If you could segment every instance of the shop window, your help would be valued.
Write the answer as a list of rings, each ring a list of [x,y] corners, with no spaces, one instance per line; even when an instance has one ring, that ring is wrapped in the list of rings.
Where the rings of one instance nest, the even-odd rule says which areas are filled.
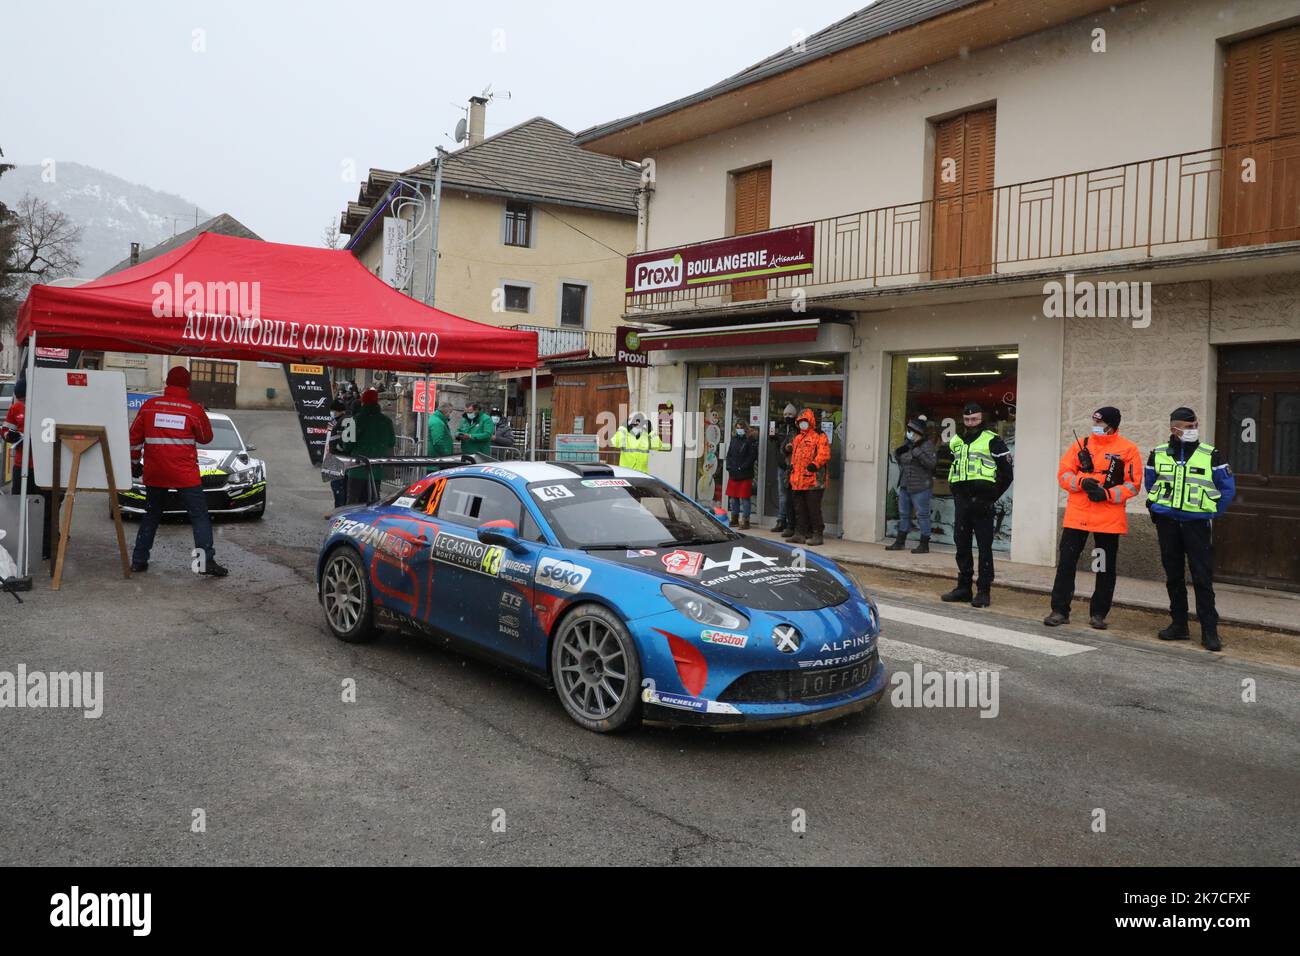
[[[705,363],[697,366],[699,378],[729,377],[763,377],[765,373],[765,363],[760,362],[756,363]]]
[[[844,359],[842,355],[796,358],[776,360],[772,364],[771,373],[772,377],[787,376],[834,375],[842,375],[844,371]]]
[[[897,533],[899,468],[893,453],[902,445],[907,420],[924,415],[928,422],[927,439],[936,443],[938,452],[931,506],[932,541],[952,543],[953,503],[946,476],[952,460],[947,444],[962,427],[962,408],[969,401],[979,402],[985,410],[985,426],[1001,436],[1014,455],[1019,353],[1012,347],[986,350],[938,350],[921,354],[893,356],[888,445],[889,467],[885,506],[887,536]],[[1010,550],[1013,486],[995,505],[995,549]]]

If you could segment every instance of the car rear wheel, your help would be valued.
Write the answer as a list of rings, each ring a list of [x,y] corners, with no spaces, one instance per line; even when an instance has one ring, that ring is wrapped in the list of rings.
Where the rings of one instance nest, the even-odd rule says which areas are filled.
[[[574,609],[561,623],[551,646],[551,669],[556,691],[565,709],[573,720],[588,730],[604,733],[618,731],[634,724],[639,715],[641,668],[635,645],[625,627],[615,614],[600,605],[588,604]]]
[[[346,547],[335,548],[327,559],[322,575],[320,597],[329,629],[340,640],[350,643],[363,643],[374,639],[376,632],[373,623],[373,610],[368,579],[363,563],[356,552]]]

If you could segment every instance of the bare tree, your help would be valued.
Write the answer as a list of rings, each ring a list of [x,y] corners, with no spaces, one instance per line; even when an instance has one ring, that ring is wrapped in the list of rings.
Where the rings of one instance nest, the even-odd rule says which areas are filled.
[[[75,252],[82,235],[82,228],[74,223],[65,213],[28,193],[22,198],[11,212],[10,222],[14,225],[13,246],[7,259],[1,264],[3,284],[7,286],[30,284],[35,281],[47,281],[72,274],[81,263]]]
[[[321,236],[322,245],[327,248],[332,249],[339,249],[342,243],[342,239],[337,220],[331,218]]]

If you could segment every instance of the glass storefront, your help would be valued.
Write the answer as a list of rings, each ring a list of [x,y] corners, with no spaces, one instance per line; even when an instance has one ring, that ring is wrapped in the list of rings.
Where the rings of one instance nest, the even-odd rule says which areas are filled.
[[[892,367],[888,449],[890,456],[885,506],[887,536],[892,537],[897,532],[899,467],[892,456],[902,443],[907,420],[924,414],[929,424],[927,438],[939,445],[931,509],[932,541],[952,544],[954,506],[946,475],[953,459],[946,445],[961,428],[962,408],[969,401],[979,402],[985,410],[985,424],[1005,441],[1014,458],[1018,353],[1014,346],[964,351],[953,350],[893,356]],[[995,550],[1010,550],[1013,485],[995,505]]]
[[[844,442],[844,357],[834,355],[758,362],[709,363],[692,366],[693,411],[702,412],[703,424],[695,456],[687,448],[687,487],[698,500],[725,507],[725,456],[734,425],[738,420],[750,427],[759,439],[760,447],[753,513],[756,522],[761,516],[767,526],[775,522],[778,510],[777,469],[779,453],[776,430],[786,404],[793,404],[799,412],[811,408],[831,442],[831,459],[828,469],[828,486],[823,502],[823,514],[830,533],[840,533]]]

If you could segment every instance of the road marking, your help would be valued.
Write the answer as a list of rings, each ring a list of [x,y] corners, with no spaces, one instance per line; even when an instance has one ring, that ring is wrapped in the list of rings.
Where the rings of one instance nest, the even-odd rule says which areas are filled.
[[[1092,646],[1068,642],[1029,633],[964,620],[893,605],[879,604],[878,608],[883,619],[963,636],[1055,657],[1068,656],[1094,650]]]
[[[878,643],[881,653],[886,656],[921,662],[943,670],[962,673],[986,671],[1000,671],[1005,669],[1003,665],[966,657],[906,642],[880,637]]]

